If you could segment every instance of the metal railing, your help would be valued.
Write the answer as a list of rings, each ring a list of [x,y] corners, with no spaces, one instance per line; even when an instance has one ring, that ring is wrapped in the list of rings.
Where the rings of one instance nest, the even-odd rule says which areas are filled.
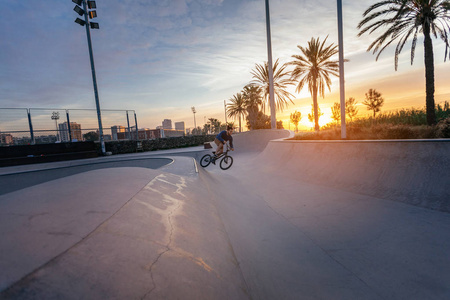
[[[60,109],[38,108],[0,108],[0,146],[21,145],[50,143],[61,142],[71,142],[89,140],[99,140],[97,113],[95,109]],[[101,110],[103,131],[105,141],[112,140],[126,140],[137,139],[136,131],[138,127],[136,114],[134,110]]]

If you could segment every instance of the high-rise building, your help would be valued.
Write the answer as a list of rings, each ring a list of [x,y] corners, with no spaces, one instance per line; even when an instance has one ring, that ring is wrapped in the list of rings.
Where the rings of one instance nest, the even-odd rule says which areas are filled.
[[[118,140],[118,133],[126,132],[126,128],[124,126],[118,125],[116,125],[111,127],[111,132],[112,140]]]
[[[0,134],[0,144],[5,145],[9,145],[13,144],[13,136],[10,134]]]
[[[184,121],[180,122],[175,122],[175,130],[177,130],[185,132],[185,125]]]
[[[75,122],[70,122],[70,132],[72,139],[72,141],[83,141],[82,136],[81,125]],[[69,128],[67,122],[65,122],[61,124],[58,124],[59,129],[59,133],[61,137],[61,141],[64,142],[70,142]]]
[[[162,123],[163,129],[172,129],[172,121],[169,119],[164,119],[164,121]]]

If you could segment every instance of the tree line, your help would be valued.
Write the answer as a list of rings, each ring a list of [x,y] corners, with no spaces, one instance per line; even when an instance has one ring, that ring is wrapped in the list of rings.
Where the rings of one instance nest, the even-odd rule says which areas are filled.
[[[381,31],[380,35],[370,44],[367,50],[377,54],[376,60],[389,45],[396,42],[394,61],[396,71],[398,66],[398,57],[407,42],[412,38],[411,49],[411,64],[413,63],[416,44],[419,34],[423,34],[424,42],[424,54],[426,85],[426,113],[428,126],[437,124],[434,96],[434,63],[432,41],[432,37],[439,38],[446,44],[444,62],[449,54],[450,15],[450,2],[446,0],[384,0],[371,5],[363,14],[363,19],[358,25],[359,32],[358,37],[364,34],[370,34]],[[297,94],[307,85],[312,98],[312,110],[308,117],[314,124],[315,131],[319,130],[319,118],[321,114],[318,104],[318,96],[324,97],[326,88],[331,91],[331,76],[339,77],[339,62],[333,58],[338,54],[337,44],[326,44],[327,38],[322,41],[318,38],[311,38],[305,47],[298,45],[299,54],[294,54],[291,61],[283,64],[277,58],[273,66],[273,80],[276,110],[281,111],[293,102],[293,95],[286,90],[290,85],[295,85]],[[237,118],[240,132],[242,125],[241,119],[246,118],[246,124],[249,129],[270,128],[270,118],[265,113],[266,107],[269,103],[269,81],[268,62],[256,65],[251,72],[253,80],[239,92],[232,96],[226,110],[229,117]],[[373,111],[374,118],[385,101],[375,89],[370,89],[363,104]],[[352,120],[357,113],[355,98],[350,98],[346,102],[346,116]],[[340,119],[340,103],[335,103],[332,109],[333,118],[337,123]],[[297,127],[302,114],[297,111],[291,115],[291,120]],[[289,66],[294,68],[288,71]]]

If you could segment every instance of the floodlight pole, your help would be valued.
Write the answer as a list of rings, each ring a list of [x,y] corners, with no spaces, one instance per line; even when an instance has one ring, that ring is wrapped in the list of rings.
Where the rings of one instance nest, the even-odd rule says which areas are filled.
[[[268,65],[269,87],[269,99],[271,114],[271,129],[276,129],[276,114],[274,96],[273,70],[272,59],[271,35],[270,26],[270,24],[269,0],[265,0],[266,18],[267,43],[268,53]]]
[[[82,0],[84,12],[86,13],[84,14],[86,25],[85,23],[88,44],[90,59],[92,75],[96,105],[98,121],[100,141],[101,145],[102,154],[105,156],[106,152],[104,140],[102,122],[101,117],[101,113],[99,99],[97,85],[95,69],[93,54],[91,39],[90,32],[90,25],[87,7],[86,0]]]
[[[58,128],[58,124],[57,122],[59,118],[59,112],[53,112],[51,118],[53,120],[55,120],[56,133],[56,137],[59,142],[60,140],[59,132]]]
[[[197,129],[196,124],[196,120],[195,115],[196,111],[195,107],[191,107],[191,109],[194,115],[194,129],[196,130]]]
[[[340,96],[341,118],[341,139],[346,139],[346,124],[345,101],[345,90],[344,67],[344,60],[343,37],[343,27],[342,4],[342,0],[337,0],[338,27],[338,32],[339,54],[339,69],[340,91]]]
[[[224,100],[224,104],[225,116],[225,125],[227,126],[228,125],[227,122],[227,109],[226,100]]]

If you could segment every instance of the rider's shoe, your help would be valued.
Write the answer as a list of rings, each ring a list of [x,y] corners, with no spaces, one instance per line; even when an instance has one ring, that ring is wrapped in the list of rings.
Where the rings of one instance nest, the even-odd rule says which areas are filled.
[[[214,156],[211,162],[215,165],[216,161],[216,158]]]

